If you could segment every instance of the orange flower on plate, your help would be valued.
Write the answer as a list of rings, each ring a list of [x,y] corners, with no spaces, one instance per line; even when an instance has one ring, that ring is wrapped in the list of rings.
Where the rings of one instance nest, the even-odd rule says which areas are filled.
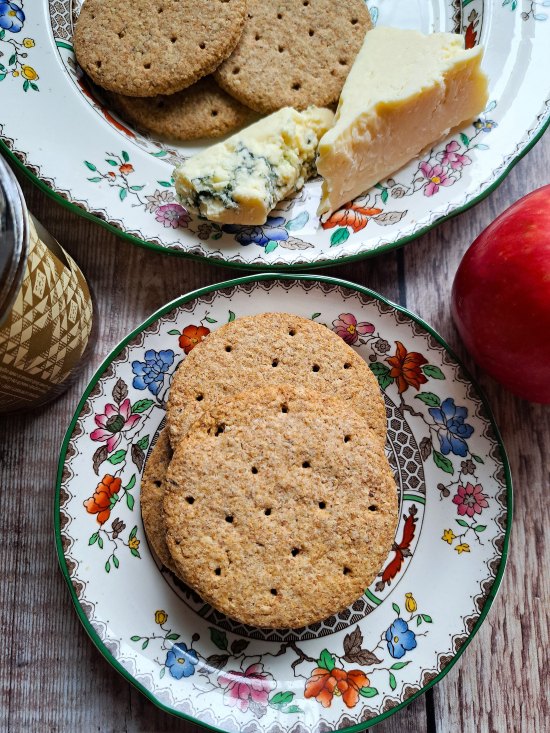
[[[462,543],[457,545],[454,549],[456,550],[458,554],[462,554],[464,552],[470,552],[470,547],[468,543]]]
[[[396,354],[386,360],[391,367],[390,376],[395,379],[399,393],[403,393],[411,386],[418,390],[420,386],[428,381],[426,377],[421,370],[421,366],[428,363],[426,358],[419,353],[415,352],[408,352],[401,342],[396,341]]]
[[[210,329],[201,325],[199,326],[190,325],[184,328],[179,338],[179,344],[186,355],[200,342],[210,333]]]
[[[326,708],[330,706],[334,696],[341,696],[347,707],[353,707],[358,703],[361,688],[369,685],[369,681],[366,675],[360,670],[353,670],[347,673],[344,669],[335,668],[330,671],[326,669],[317,667],[313,672],[306,684],[304,694],[305,699],[313,697]]]
[[[444,529],[441,539],[451,545],[456,536],[451,529]]]
[[[21,72],[24,78],[30,81],[36,81],[39,77],[36,71],[33,67],[24,64],[21,68]]]
[[[129,163],[123,163],[119,168],[120,173],[123,175],[128,175],[134,171],[134,170],[133,166]]]
[[[109,519],[110,513],[110,507],[111,497],[119,491],[122,483],[120,478],[116,478],[111,475],[106,474],[96,488],[92,497],[83,502],[87,512],[93,514],[97,514],[97,520],[100,525],[104,524]]]
[[[155,621],[158,625],[162,625],[166,622],[168,618],[168,614],[163,610],[157,610],[155,613]]]
[[[383,210],[376,208],[366,208],[355,206],[349,202],[342,208],[332,214],[327,220],[322,223],[323,228],[327,229],[339,226],[348,226],[352,228],[355,233],[366,227],[369,219],[380,214]]]

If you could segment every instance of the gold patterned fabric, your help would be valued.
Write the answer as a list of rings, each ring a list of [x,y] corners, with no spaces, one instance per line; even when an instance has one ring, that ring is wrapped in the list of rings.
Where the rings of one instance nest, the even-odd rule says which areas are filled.
[[[0,329],[0,412],[10,411],[41,402],[59,391],[79,361],[88,341],[92,326],[93,308],[88,286],[79,268],[69,256],[55,243],[56,256],[39,237],[34,223],[29,216],[29,251],[22,285],[10,313]]]

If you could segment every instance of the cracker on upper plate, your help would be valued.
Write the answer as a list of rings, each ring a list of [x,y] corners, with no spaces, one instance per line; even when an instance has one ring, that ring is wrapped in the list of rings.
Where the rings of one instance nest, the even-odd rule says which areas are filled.
[[[111,91],[131,96],[151,96],[174,93],[188,87],[200,78],[212,72],[233,50],[242,32],[246,11],[246,0],[130,0],[86,0],[76,23],[73,42],[78,62],[95,83]]]
[[[265,313],[240,318],[212,332],[189,353],[174,376],[168,403],[168,426],[173,447],[185,435],[189,427],[202,411],[218,400],[245,390],[286,383],[301,385],[329,396],[334,395],[347,402],[349,407],[365,418],[370,428],[385,442],[386,434],[386,416],[384,402],[377,381],[366,362],[338,336],[323,325],[299,316],[282,313]]]
[[[295,628],[314,623],[341,611],[360,596],[377,575],[392,546],[397,522],[398,504],[396,485],[382,446],[365,421],[343,401],[308,390],[286,385],[249,390],[244,394],[210,405],[178,444],[166,475],[164,505],[168,547],[181,578],[216,608],[243,623],[264,627]]]
[[[133,97],[111,93],[108,98],[116,111],[125,119],[143,131],[176,140],[187,140],[221,136],[247,123],[254,113],[220,88],[210,75],[198,81],[190,87],[172,95],[162,95],[147,98]]]
[[[327,106],[337,102],[345,80],[367,32],[372,26],[369,12],[363,0],[249,0],[247,20],[240,40],[234,51],[215,72],[215,78],[224,89],[244,104],[262,113],[270,113],[285,106],[303,109],[309,105]]]
[[[164,480],[172,455],[172,451],[167,431],[165,428],[160,434],[148,457],[143,473],[141,483],[140,499],[143,525],[148,541],[156,555],[167,568],[176,573],[175,567],[167,547],[163,505],[164,489]]]

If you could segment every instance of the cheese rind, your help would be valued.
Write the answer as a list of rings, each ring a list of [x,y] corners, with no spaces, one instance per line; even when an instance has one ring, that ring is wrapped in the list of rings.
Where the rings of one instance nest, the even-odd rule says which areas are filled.
[[[333,122],[334,113],[328,109],[312,107],[303,112],[286,107],[255,123],[229,138],[188,159],[174,170],[176,192],[186,208],[215,222],[230,224],[260,225],[265,223],[269,213],[277,203],[294,191],[301,189],[308,178],[315,173],[315,157],[319,140]]]
[[[415,31],[378,27],[368,32],[343,88],[334,125],[320,140],[316,170],[324,177],[319,213],[332,212],[399,169],[426,148],[448,134],[450,129],[471,119],[485,108],[488,96],[487,79],[480,67],[483,53],[481,47],[465,50],[463,37],[455,34],[437,33],[426,36]]]

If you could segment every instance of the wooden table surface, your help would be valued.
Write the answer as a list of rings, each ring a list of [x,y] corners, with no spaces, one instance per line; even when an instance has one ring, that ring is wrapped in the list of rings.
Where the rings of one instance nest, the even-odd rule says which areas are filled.
[[[201,729],[160,711],[111,668],[89,640],[75,613],[56,559],[52,521],[56,465],[63,435],[88,378],[112,347],[145,317],[172,298],[200,286],[234,277],[236,271],[170,257],[135,247],[60,207],[26,181],[22,181],[29,208],[74,257],[93,286],[100,308],[100,333],[93,357],[77,383],[51,406],[27,415],[0,419],[0,730],[79,733],[90,731],[179,731],[197,733]],[[550,408],[519,401],[477,370],[462,347],[449,315],[450,286],[462,254],[480,231],[513,202],[545,181],[550,165],[550,137],[548,133],[488,199],[398,251],[359,263],[331,268],[323,272],[361,283],[410,308],[437,329],[479,378],[496,415],[510,459],[515,489],[515,512],[508,567],[499,594],[483,626],[461,659],[435,688],[375,728],[378,733],[509,733],[550,731],[549,681],[550,571]]]

